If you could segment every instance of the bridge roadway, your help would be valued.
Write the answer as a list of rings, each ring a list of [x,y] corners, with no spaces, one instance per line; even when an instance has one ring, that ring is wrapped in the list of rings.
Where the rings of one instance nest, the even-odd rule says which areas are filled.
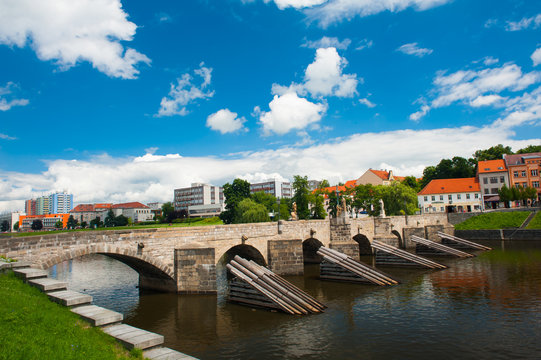
[[[448,223],[446,214],[426,214],[424,215],[353,219],[341,218],[337,219],[294,221],[260,223],[194,227],[178,227],[146,229],[68,232],[58,234],[0,239],[0,255],[31,263],[32,267],[46,269],[64,261],[89,254],[104,254],[125,263],[139,273],[140,288],[182,293],[217,293],[216,264],[225,263],[237,255],[253,260],[268,267],[279,275],[303,274],[303,262],[318,261],[317,248],[322,245],[335,249],[355,258],[372,252],[370,244],[374,239],[406,249],[414,245],[408,240],[412,234],[438,241],[437,231],[453,234],[453,227]]]

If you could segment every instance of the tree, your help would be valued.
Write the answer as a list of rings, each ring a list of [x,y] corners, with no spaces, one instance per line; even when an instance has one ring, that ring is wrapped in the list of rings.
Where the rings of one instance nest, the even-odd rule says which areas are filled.
[[[501,202],[504,202],[504,205],[507,209],[509,206],[509,201],[512,201],[513,193],[512,195],[512,190],[510,189],[504,184],[498,191],[498,193]]]
[[[115,226],[115,217],[114,213],[112,209],[109,209],[105,219],[104,222],[105,227],[111,227]]]
[[[534,188],[530,187],[526,187],[523,191],[524,191],[524,196],[525,200],[529,200],[528,199],[532,201],[532,204],[537,198],[537,190]]]
[[[124,226],[128,225],[129,221],[129,219],[125,216],[121,214],[121,215],[118,216],[114,218],[114,226]]]
[[[420,187],[423,188],[430,183],[430,181],[437,178],[436,175],[436,167],[434,166],[429,166],[425,168],[423,172],[423,176],[420,183]]]
[[[317,191],[315,193],[310,195],[309,197],[309,201],[311,205],[311,215],[310,215],[312,219],[325,219],[327,214],[324,207],[324,200],[325,200],[323,195]]]
[[[415,191],[418,192],[422,189],[420,189],[420,184],[415,176],[407,176],[402,182],[402,184],[411,188]]]
[[[67,228],[69,229],[73,229],[75,228],[77,224],[77,220],[72,216],[74,215],[70,215],[67,222]]]
[[[476,161],[473,159],[467,159],[460,157],[454,157],[451,159],[442,159],[438,165],[434,167],[432,166],[426,167],[423,172],[423,177],[421,183],[421,188],[424,188],[431,180],[436,179],[461,178],[473,177],[475,174]]]
[[[20,226],[19,223],[19,221],[17,221],[14,225],[13,227],[15,231],[18,231]]]
[[[532,153],[537,152],[541,152],[541,145],[530,145],[526,147],[517,151],[516,153],[519,154]]]
[[[162,208],[162,215],[163,219],[168,219],[169,215],[175,212],[173,204],[171,202],[167,202],[163,204],[161,210]],[[169,221],[165,220],[168,222],[171,222]]]
[[[381,195],[379,192],[378,187],[370,184],[365,185],[360,185],[355,187],[353,191],[354,195],[352,206],[359,210],[364,209],[368,215],[373,216],[379,216],[381,209],[379,201],[381,199]]]
[[[58,220],[55,224],[55,228],[60,229],[64,228],[63,227],[63,224],[62,220]]]
[[[87,229],[88,225],[86,221],[82,221],[81,224],[81,228],[85,229],[86,227]]]
[[[3,220],[0,226],[1,229],[0,229],[2,232],[6,232],[10,230],[10,226],[9,221],[5,220]]]
[[[418,203],[417,192],[408,186],[396,182],[388,186],[382,186],[378,189],[384,204],[385,210],[385,214],[390,216],[397,215],[402,215],[406,214],[411,215],[415,214],[418,210]]]
[[[473,155],[476,162],[480,161],[495,160],[502,159],[504,154],[514,154],[509,146],[504,146],[501,144],[497,145],[484,150],[477,150]]]
[[[227,183],[223,186],[223,192],[225,200],[225,209],[220,215],[220,219],[226,224],[235,223],[240,220],[235,218],[237,213],[236,208],[239,203],[243,200],[250,197],[250,183],[244,180],[237,178],[231,184]]]
[[[329,180],[323,179],[320,184],[318,188],[320,189],[324,189],[328,187],[330,187],[330,185],[328,181]]]
[[[271,194],[266,193],[262,191],[251,194],[251,199],[255,202],[259,204],[261,204],[265,206],[269,212],[273,211],[277,209],[277,204],[276,197]]]
[[[297,213],[298,219],[304,220],[310,218],[309,199],[310,192],[308,184],[308,180],[306,176],[302,177],[298,175],[295,175],[292,187],[295,194],[291,200],[296,203],[297,209]]]
[[[39,219],[34,219],[31,225],[31,229],[37,231],[43,229],[43,224],[41,220]]]
[[[95,228],[102,227],[103,226],[103,222],[101,220],[99,216],[94,219],[90,221],[90,226],[91,228]]]
[[[237,209],[238,215],[237,213],[236,217],[239,223],[248,223],[265,222],[270,221],[269,213],[266,207],[262,204],[257,203],[253,200],[249,198],[245,198],[238,204]]]

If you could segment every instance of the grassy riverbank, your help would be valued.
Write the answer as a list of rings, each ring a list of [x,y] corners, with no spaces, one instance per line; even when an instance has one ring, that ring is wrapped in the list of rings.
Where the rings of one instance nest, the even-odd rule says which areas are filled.
[[[516,211],[512,212],[498,212],[484,213],[468,219],[461,223],[455,225],[455,229],[460,230],[491,230],[498,229],[517,228],[521,226],[531,212],[528,211]]]
[[[112,338],[97,328],[92,327],[66,308],[52,302],[46,296],[38,290],[25,284],[14,276],[12,272],[0,273],[0,359],[22,359],[26,360],[39,359],[79,359],[83,360],[120,359],[142,359],[142,353],[138,351],[129,352]]]
[[[187,222],[179,223],[159,223],[151,224],[114,227],[103,227],[95,229],[86,229],[64,230],[43,231],[27,232],[8,233],[0,235],[3,237],[18,237],[33,236],[46,235],[70,232],[93,231],[125,230],[149,229],[156,228],[188,227],[216,225],[221,225],[224,223],[218,218],[205,218],[203,219],[198,219]]]
[[[538,211],[536,215],[530,222],[527,227],[527,229],[541,229],[541,211]]]

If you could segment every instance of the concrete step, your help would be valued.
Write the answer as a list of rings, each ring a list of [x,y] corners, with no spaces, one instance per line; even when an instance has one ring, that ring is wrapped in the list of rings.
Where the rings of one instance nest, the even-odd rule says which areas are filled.
[[[30,264],[26,262],[17,262],[19,261],[12,262],[8,262],[0,259],[0,270],[9,269],[15,269],[26,268],[30,267]]]
[[[101,326],[113,324],[123,321],[123,314],[110,310],[94,305],[84,305],[76,308],[72,308],[71,311],[77,314],[87,321],[93,326]]]
[[[123,344],[127,348],[131,350],[132,348],[146,349],[163,344],[164,340],[163,336],[124,324],[120,324],[107,327],[103,329],[104,332],[112,336]]]
[[[169,348],[161,347],[157,348],[154,348],[143,352],[143,357],[147,359],[156,360],[197,360],[197,358],[187,355]]]
[[[14,274],[18,277],[26,281],[26,280],[42,278],[46,278],[48,276],[48,272],[43,270],[32,268],[21,268],[23,269],[18,269],[14,270]]]
[[[72,306],[85,305],[92,303],[92,296],[69,290],[64,290],[62,291],[58,291],[47,293],[48,297],[53,301],[62,305],[70,307]]]
[[[28,281],[29,284],[39,289],[43,292],[49,292],[53,291],[66,290],[67,288],[67,283],[55,279],[47,278],[39,278],[37,279],[33,279]]]

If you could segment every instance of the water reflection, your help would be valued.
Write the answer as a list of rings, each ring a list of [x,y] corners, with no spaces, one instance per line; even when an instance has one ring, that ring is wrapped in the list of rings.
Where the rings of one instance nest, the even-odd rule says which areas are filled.
[[[375,286],[318,281],[319,266],[307,264],[304,276],[286,277],[293,283],[326,304],[328,308],[324,314],[300,317],[266,311],[228,303],[224,301],[225,276],[220,276],[220,296],[193,296],[153,293],[138,293],[137,273],[115,260],[102,256],[85,257],[64,263],[51,270],[52,274],[69,281],[71,288],[93,294],[96,304],[122,311],[127,323],[165,335],[166,345],[203,359],[414,359],[449,359],[453,358],[500,359],[537,359],[541,351],[541,270],[541,241],[506,243],[504,251],[499,243],[486,243],[496,249],[467,260],[445,259],[449,269],[434,271],[403,268],[381,268],[388,274],[403,281],[400,286],[380,288]]]

